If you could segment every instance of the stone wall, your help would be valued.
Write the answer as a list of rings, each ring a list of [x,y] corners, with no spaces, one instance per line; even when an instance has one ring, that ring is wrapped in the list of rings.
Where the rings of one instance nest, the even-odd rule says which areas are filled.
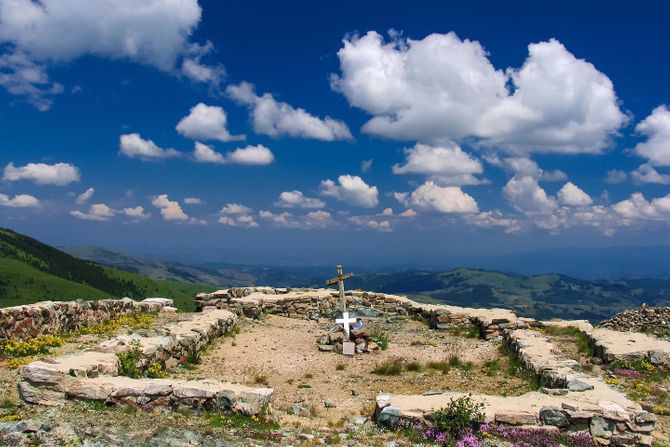
[[[96,400],[111,404],[154,405],[164,405],[172,408],[184,405],[194,407],[216,409],[229,409],[257,415],[268,405],[273,390],[264,388],[251,388],[240,385],[210,380],[189,381],[166,379],[135,379],[119,376],[119,355],[138,346],[140,350],[140,358],[137,366],[140,371],[146,370],[150,365],[158,363],[167,368],[173,367],[190,354],[198,351],[215,339],[228,333],[237,327],[238,316],[231,312],[214,309],[159,329],[151,336],[121,335],[100,344],[90,350],[34,362],[19,368],[18,394],[26,402],[44,405],[61,405],[69,399]]]
[[[588,375],[581,370],[577,361],[562,357],[549,338],[537,331],[526,329],[504,331],[503,341],[509,346],[512,353],[520,359],[526,368],[536,374],[544,387],[541,392],[533,392],[511,397],[484,395],[470,396],[476,401],[484,404],[486,421],[515,426],[540,427],[570,431],[588,431],[598,445],[623,446],[650,446],[657,416],[642,409],[640,405],[632,401],[624,394],[606,384],[602,378]],[[435,394],[431,393],[426,395],[402,395],[380,394],[377,398],[375,417],[378,424],[394,429],[402,420],[430,420],[431,413],[450,404],[452,399],[462,397],[465,393],[449,393]]]
[[[94,325],[110,319],[137,312],[145,312],[156,313],[165,305],[170,304],[171,300],[150,299],[140,302],[127,298],[117,300],[73,301],[46,301],[33,304],[10,307],[0,309],[0,340],[12,338],[27,339],[46,334],[55,335],[78,330],[83,327]]]
[[[331,318],[338,307],[339,301],[338,291],[329,289],[249,287],[224,289],[211,293],[199,293],[194,300],[197,311],[212,307],[226,309],[249,318],[259,318],[264,314],[275,314],[289,317],[310,319]],[[512,311],[501,309],[475,309],[444,305],[422,304],[403,296],[361,291],[347,291],[345,296],[348,308],[355,314],[365,317],[365,311],[372,310],[390,314],[404,315],[426,321],[434,329],[444,329],[474,325],[479,329],[481,337],[487,339],[500,336],[505,329],[527,327],[528,320],[516,316]]]

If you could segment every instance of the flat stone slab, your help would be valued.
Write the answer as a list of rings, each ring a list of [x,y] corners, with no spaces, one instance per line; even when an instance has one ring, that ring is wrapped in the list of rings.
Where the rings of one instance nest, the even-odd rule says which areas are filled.
[[[608,355],[618,359],[646,357],[653,351],[661,352],[670,355],[670,341],[660,339],[652,335],[635,332],[623,332],[602,328],[597,328],[592,331],[590,335],[595,344],[603,348]]]
[[[28,380],[34,384],[40,384],[55,385],[62,381],[64,377],[94,377],[100,375],[116,375],[118,371],[117,356],[112,353],[89,351],[61,356],[45,360],[34,361],[19,368],[19,375],[21,379]]]

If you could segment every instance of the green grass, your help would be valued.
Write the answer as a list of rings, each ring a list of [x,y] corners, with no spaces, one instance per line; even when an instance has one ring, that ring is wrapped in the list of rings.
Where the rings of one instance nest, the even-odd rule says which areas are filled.
[[[542,329],[544,333],[551,336],[563,336],[571,338],[577,344],[578,351],[591,357],[595,356],[594,348],[588,336],[576,327],[566,327],[546,326]]]

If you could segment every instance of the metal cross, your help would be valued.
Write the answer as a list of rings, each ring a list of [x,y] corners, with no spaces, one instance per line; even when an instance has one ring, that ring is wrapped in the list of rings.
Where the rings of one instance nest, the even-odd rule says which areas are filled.
[[[343,269],[341,265],[337,265],[337,277],[331,279],[326,282],[326,285],[330,286],[333,285],[338,284],[339,292],[339,297],[341,309],[344,315],[346,311],[346,301],[344,291],[344,280],[348,279],[355,275],[352,273],[343,274]]]

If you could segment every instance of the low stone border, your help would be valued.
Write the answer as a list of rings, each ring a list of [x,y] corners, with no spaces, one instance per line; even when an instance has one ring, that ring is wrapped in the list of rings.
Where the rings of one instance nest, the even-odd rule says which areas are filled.
[[[176,408],[183,406],[207,410],[219,410],[239,412],[248,415],[257,415],[269,411],[270,402],[273,392],[271,388],[253,388],[237,384],[212,380],[195,380],[191,381],[167,379],[132,379],[125,377],[105,377],[77,379],[65,386],[65,393],[68,399],[92,400],[123,405],[147,406],[160,405]]]
[[[139,312],[156,313],[166,306],[172,306],[172,300],[164,299],[147,299],[140,302],[127,298],[113,300],[75,301],[47,301],[31,304],[4,308],[0,308],[0,340],[12,338],[27,339],[46,334],[55,335],[76,331],[84,327],[98,324],[104,321]]]
[[[273,390],[264,388],[253,388],[217,381],[188,381],[165,379],[134,379],[119,376],[119,355],[138,346],[141,354],[138,367],[143,372],[156,362],[168,368],[174,366],[187,356],[200,350],[215,339],[228,333],[237,327],[237,314],[221,309],[213,309],[186,320],[160,328],[157,336],[121,335],[105,342],[87,351],[33,362],[19,368],[18,394],[26,402],[45,405],[61,405],[69,399],[97,400],[117,404],[149,405],[156,403],[164,403],[174,407],[184,405],[201,408],[229,409],[250,414],[259,414],[268,406]]]
[[[597,380],[581,372],[581,367],[576,360],[557,356],[556,348],[549,338],[536,331],[528,329],[520,329],[505,332],[503,338],[512,353],[523,363],[525,367],[537,376],[543,386],[554,389],[567,389],[573,391],[583,391],[591,389],[598,385]]]
[[[587,334],[594,349],[596,355],[605,362],[608,363],[618,360],[630,360],[643,359],[648,361],[655,366],[666,370],[670,369],[670,341],[663,340],[659,339],[655,336],[636,332],[621,332],[603,328],[597,328]]]
[[[595,328],[588,322],[581,320],[572,321],[568,320],[541,321],[542,326],[569,327],[577,329],[587,336],[596,356],[606,363],[617,361],[638,360],[646,360],[653,365],[661,369],[670,370],[670,341],[659,339],[655,335],[636,332],[624,332],[601,327]]]
[[[655,415],[642,410],[641,406],[627,398],[623,393],[607,385],[602,378],[591,377],[583,373],[577,361],[560,357],[549,338],[537,331],[526,329],[504,331],[503,340],[526,368],[536,374],[545,388],[544,393],[534,392],[514,397],[478,395],[471,397],[476,401],[485,404],[486,421],[509,425],[547,427],[571,431],[588,431],[599,444],[617,446],[650,446],[653,440],[652,434],[656,420]],[[465,393],[443,393],[435,395],[398,395],[382,394],[377,397],[375,420],[381,425],[394,429],[401,419],[430,420],[431,413],[450,404],[451,399],[462,397]]]
[[[654,415],[643,410],[636,404],[629,401],[622,395],[617,396],[611,395],[601,399],[593,390],[581,393],[571,392],[563,396],[555,396],[534,392],[515,397],[472,395],[472,400],[485,404],[485,420],[506,425],[557,429],[567,431],[587,431],[599,445],[607,445],[619,447],[640,446],[650,446],[653,441],[652,434],[656,420]],[[378,424],[394,430],[402,420],[413,421],[426,421],[431,419],[431,413],[448,406],[453,399],[467,395],[463,393],[445,393],[429,395],[401,395],[379,394],[376,401],[375,419]],[[607,400],[607,397],[615,397],[616,401]]]
[[[317,319],[321,317],[330,317],[338,305],[338,292],[330,289],[249,287],[224,289],[211,293],[201,293],[196,296],[195,305],[198,312],[211,307],[227,309],[250,318],[259,318],[264,314],[276,314],[296,318]],[[434,329],[443,329],[475,325],[479,329],[481,337],[487,339],[502,335],[504,330],[528,326],[529,319],[519,318],[513,311],[502,309],[478,309],[444,305],[422,304],[402,296],[360,291],[346,291],[346,300],[355,315],[355,308],[368,308],[391,314],[407,315],[414,318],[426,320]]]

